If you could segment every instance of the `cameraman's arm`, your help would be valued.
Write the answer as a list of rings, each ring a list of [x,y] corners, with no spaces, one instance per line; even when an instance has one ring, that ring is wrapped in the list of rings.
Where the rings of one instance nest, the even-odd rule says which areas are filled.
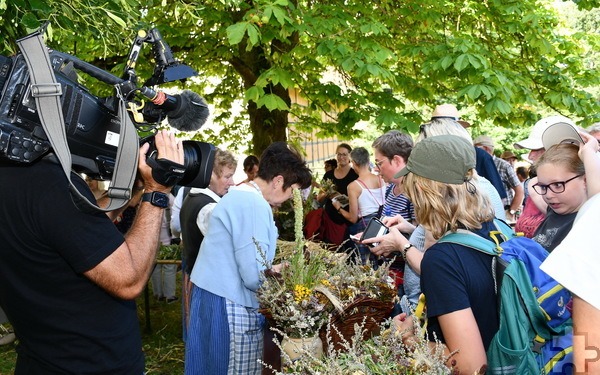
[[[144,189],[142,181],[136,180],[132,189],[132,197],[129,202],[122,207],[121,208],[106,212],[106,216],[107,215],[111,221],[116,222],[120,217],[120,216],[128,207],[137,205],[138,204]],[[98,207],[103,208],[107,207],[110,202],[110,199],[107,192],[104,192],[97,200]]]
[[[131,227],[127,233],[125,240],[115,251],[96,266],[85,273],[86,276],[113,295],[123,299],[134,299],[143,291],[155,262],[156,253],[158,248],[158,239],[163,213],[163,209],[155,206],[148,202],[142,202],[139,206],[137,214]],[[156,135],[155,140],[159,158],[168,159],[183,165],[183,150],[180,143],[175,141],[174,136],[162,130]],[[171,188],[158,184],[152,177],[152,170],[146,163],[146,155],[149,145],[145,144],[140,148],[139,170],[145,185],[146,192],[162,192],[168,194]]]

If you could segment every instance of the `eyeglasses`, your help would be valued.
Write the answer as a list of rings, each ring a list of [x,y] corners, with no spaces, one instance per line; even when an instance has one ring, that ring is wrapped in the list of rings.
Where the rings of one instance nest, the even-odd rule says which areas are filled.
[[[548,189],[554,193],[559,194],[565,191],[565,185],[569,182],[579,177],[583,176],[583,174],[579,174],[565,181],[556,182],[546,185],[540,184],[538,183],[532,186],[533,188],[538,194],[543,195],[547,194]]]
[[[374,163],[377,168],[381,168],[381,166],[386,159],[379,160],[375,159],[374,162]]]
[[[339,157],[347,157],[350,155],[347,153],[337,153],[336,155]]]

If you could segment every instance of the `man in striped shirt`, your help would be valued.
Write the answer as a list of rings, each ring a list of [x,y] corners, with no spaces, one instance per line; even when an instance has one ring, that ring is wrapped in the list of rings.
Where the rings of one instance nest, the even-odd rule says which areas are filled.
[[[405,221],[402,225],[401,233],[408,239],[416,226],[414,208],[412,204],[403,193],[402,182],[403,177],[395,178],[395,175],[404,168],[412,150],[414,144],[411,136],[396,130],[392,130],[377,138],[372,145],[374,152],[375,159],[374,163],[378,172],[387,184],[385,199],[382,211],[383,216],[389,217],[400,215]],[[390,266],[390,270],[396,277],[396,285],[398,288],[398,294],[400,297],[405,294],[404,286],[405,270],[407,267],[402,257],[396,257]],[[397,315],[400,311],[399,306],[396,307],[391,315]]]

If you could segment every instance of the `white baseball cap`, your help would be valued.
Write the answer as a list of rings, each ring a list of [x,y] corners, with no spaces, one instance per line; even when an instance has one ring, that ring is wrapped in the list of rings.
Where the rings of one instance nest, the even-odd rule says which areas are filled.
[[[547,117],[543,118],[537,122],[533,127],[530,133],[529,137],[521,141],[514,143],[514,147],[517,149],[525,149],[536,150],[544,148],[544,142],[542,141],[542,137],[545,131],[552,125],[562,123],[571,125],[575,128],[575,124],[569,119],[563,116],[559,115],[554,115]]]

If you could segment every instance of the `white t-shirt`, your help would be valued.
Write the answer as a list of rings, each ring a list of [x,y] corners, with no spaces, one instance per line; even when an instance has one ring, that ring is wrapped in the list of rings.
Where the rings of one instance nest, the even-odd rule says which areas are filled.
[[[600,284],[600,250],[597,242],[598,238],[597,233],[600,218],[600,194],[596,194],[583,205],[577,215],[571,230],[565,238],[552,252],[540,267],[544,271],[573,293],[596,308],[600,310],[600,293],[597,292]]]

